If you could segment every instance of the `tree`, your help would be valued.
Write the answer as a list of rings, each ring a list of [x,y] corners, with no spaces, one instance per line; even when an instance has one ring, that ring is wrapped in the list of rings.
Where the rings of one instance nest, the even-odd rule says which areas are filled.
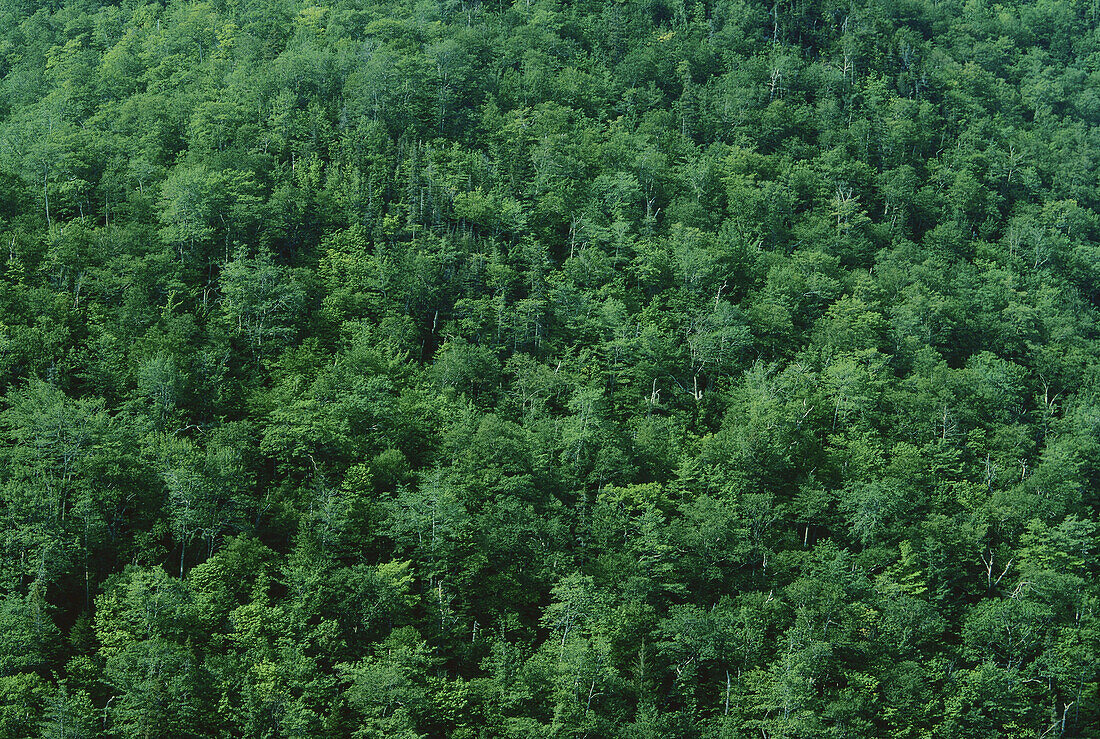
[[[304,306],[305,290],[288,268],[276,264],[268,252],[261,252],[256,258],[249,258],[242,253],[222,268],[220,281],[223,298],[223,310],[227,322],[240,338],[244,338],[254,354],[258,356],[270,351],[272,347],[289,342],[295,335],[295,320]]]

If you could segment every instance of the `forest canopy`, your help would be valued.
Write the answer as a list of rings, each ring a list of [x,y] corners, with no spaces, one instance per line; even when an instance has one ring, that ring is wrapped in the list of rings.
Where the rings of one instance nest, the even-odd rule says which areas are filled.
[[[0,38],[0,737],[348,737],[371,738],[1100,737],[1100,6],[1093,0],[516,0],[193,1],[1,0]]]

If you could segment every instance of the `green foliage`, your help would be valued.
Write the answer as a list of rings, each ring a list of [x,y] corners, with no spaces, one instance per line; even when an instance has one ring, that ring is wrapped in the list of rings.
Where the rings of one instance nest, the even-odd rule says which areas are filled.
[[[1055,0],[809,3],[715,2],[311,3],[169,1],[158,4],[6,2],[0,20],[0,737],[304,736],[335,737],[1098,737],[1100,438],[1098,24],[1096,4]]]

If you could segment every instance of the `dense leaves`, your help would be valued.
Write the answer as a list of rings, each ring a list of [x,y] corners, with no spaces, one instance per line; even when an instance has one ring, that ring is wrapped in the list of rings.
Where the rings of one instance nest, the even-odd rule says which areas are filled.
[[[354,736],[359,737],[1100,737],[1100,395],[1100,95],[1100,16],[1094,3],[1026,0],[1007,5],[891,0],[767,3],[750,0],[483,3],[81,2],[3,5],[0,14],[0,737]]]

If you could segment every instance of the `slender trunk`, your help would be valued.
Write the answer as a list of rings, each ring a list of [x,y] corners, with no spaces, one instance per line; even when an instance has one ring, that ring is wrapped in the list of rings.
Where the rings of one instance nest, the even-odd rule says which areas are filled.
[[[725,694],[724,715],[729,715],[730,692],[731,684],[730,674],[728,670],[726,670],[726,690]]]
[[[1075,705],[1076,701],[1074,701],[1067,704],[1065,704],[1060,723],[1060,735],[1064,735],[1066,728],[1066,724],[1068,713],[1071,707]]]
[[[43,184],[43,190],[45,210],[46,219],[47,219],[48,228],[52,227],[52,222],[49,209],[48,190],[48,183],[47,176],[48,170],[44,165]]]
[[[90,609],[90,578],[88,556],[88,523],[87,514],[85,514],[84,547],[84,564],[85,586],[85,610],[87,613]]]

